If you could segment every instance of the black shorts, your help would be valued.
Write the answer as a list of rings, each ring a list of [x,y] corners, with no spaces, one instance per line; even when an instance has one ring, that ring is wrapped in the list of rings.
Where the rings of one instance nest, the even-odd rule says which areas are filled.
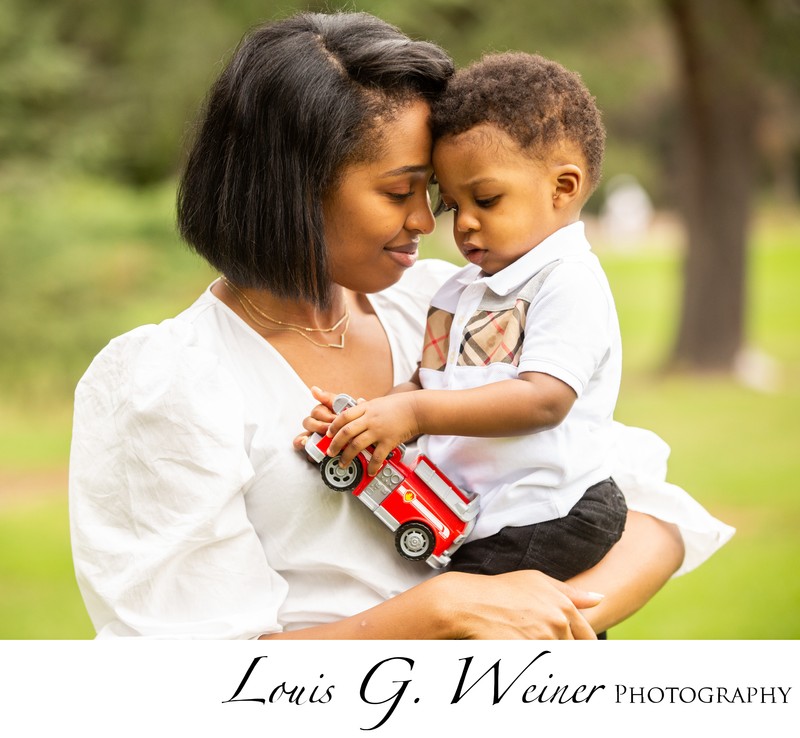
[[[526,526],[505,527],[494,535],[466,543],[455,552],[450,565],[451,570],[469,573],[498,574],[523,569],[536,569],[562,581],[590,568],[600,561],[619,539],[625,527],[627,508],[624,497],[614,480],[610,478],[591,486],[565,517]]]

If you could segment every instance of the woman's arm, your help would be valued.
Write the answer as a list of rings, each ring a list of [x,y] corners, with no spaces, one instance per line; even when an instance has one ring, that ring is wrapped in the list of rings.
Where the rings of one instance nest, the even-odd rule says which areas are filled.
[[[603,593],[605,597],[599,604],[583,613],[596,632],[601,632],[623,621],[647,603],[680,566],[684,556],[684,545],[678,527],[645,514],[629,511],[625,530],[621,539],[597,565],[571,579],[570,583],[575,587]]]
[[[664,584],[677,569],[683,559],[683,542],[676,527],[647,515],[629,511],[626,530],[622,538],[599,564],[566,583],[559,582],[537,571],[529,570],[494,576],[453,573],[442,574],[360,614],[333,623],[262,637],[286,639],[589,639],[627,618],[643,606]]]
[[[575,639],[592,639],[596,636],[579,608],[593,608],[603,598],[599,595],[580,591],[568,584],[557,581],[537,571],[529,570],[494,576],[486,576],[453,572],[441,574],[394,597],[360,614],[335,622],[298,630],[262,636],[266,639]]]

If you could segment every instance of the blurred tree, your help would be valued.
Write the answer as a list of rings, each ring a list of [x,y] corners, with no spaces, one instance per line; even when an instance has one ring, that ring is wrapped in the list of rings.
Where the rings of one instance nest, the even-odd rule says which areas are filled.
[[[81,49],[89,61],[93,72],[89,83],[80,90],[83,113],[80,122],[72,131],[71,159],[84,167],[136,184],[146,184],[161,180],[175,172],[180,154],[180,139],[204,92],[219,69],[219,65],[248,26],[268,16],[272,8],[254,0],[238,0],[232,3],[221,0],[174,0],[166,4],[157,0],[117,0],[112,7],[98,0],[59,0],[58,26],[59,40],[71,48]]]
[[[180,154],[180,139],[223,59],[249,26],[277,15],[277,2],[206,0],[118,0],[111,5],[100,0],[1,0],[0,15],[0,157],[36,161],[68,170],[88,171],[138,185],[153,183],[175,174]],[[289,0],[280,4],[280,14],[290,13],[302,3]]]
[[[768,179],[772,181],[777,201],[796,206],[800,197],[800,47],[800,0],[773,0],[773,8],[768,18],[767,43],[764,50],[764,58],[766,73],[764,96],[764,113],[759,137],[759,141]]]
[[[306,8],[314,10],[359,9],[376,13],[412,34],[441,43],[461,65],[488,51],[517,49],[545,54],[580,72],[601,105],[609,132],[605,175],[635,174],[661,209],[679,201],[690,231],[683,315],[674,353],[675,363],[691,367],[727,368],[743,342],[748,212],[754,186],[777,182],[786,200],[796,197],[800,167],[800,53],[800,3],[795,0],[577,0],[544,3],[518,0],[490,3],[477,0],[201,0],[116,0],[0,0],[0,189],[19,189],[19,172],[54,168],[86,171],[138,186],[173,178],[179,163],[182,140],[207,88],[244,30],[253,24]],[[677,129],[683,133],[680,158],[671,142]],[[601,189],[588,205],[591,212],[604,193]],[[12,159],[23,159],[24,168],[6,166]],[[665,172],[680,180],[668,188]],[[678,99],[676,80],[685,81]]]
[[[59,141],[74,111],[70,102],[87,79],[89,72],[85,56],[81,50],[61,42],[58,36],[58,14],[50,7],[38,8],[34,14],[24,0],[5,0],[0,6],[0,159],[12,156],[31,158],[45,158],[50,154],[54,142]]]
[[[180,139],[225,56],[250,24],[306,8],[311,10],[360,9],[374,12],[414,35],[440,42],[463,64],[487,50],[518,48],[553,56],[581,72],[603,106],[610,127],[619,130],[609,144],[609,176],[619,169],[631,170],[657,194],[659,179],[649,132],[658,129],[670,82],[669,65],[664,63],[666,32],[653,4],[627,0],[563,0],[557,7],[520,0],[507,0],[501,5],[465,0],[359,0],[281,0],[174,0],[166,5],[156,0],[120,0],[112,5],[95,0],[2,0],[0,7],[0,156],[36,158],[46,164],[81,169],[135,184],[147,184],[172,175],[179,163]]]
[[[768,26],[770,0],[664,0],[677,39],[681,66],[681,153],[679,205],[687,227],[688,247],[685,261],[683,301],[679,328],[671,360],[678,369],[730,371],[744,344],[746,267],[746,248],[757,169],[757,129],[762,110],[765,66],[762,54]]]

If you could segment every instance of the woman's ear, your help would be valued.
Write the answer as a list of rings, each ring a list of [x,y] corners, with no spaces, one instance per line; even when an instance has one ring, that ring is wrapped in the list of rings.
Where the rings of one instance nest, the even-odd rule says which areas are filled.
[[[554,208],[560,209],[576,203],[582,203],[582,195],[585,184],[585,179],[583,171],[580,167],[574,164],[564,164],[556,166],[553,174],[554,187],[553,196]]]

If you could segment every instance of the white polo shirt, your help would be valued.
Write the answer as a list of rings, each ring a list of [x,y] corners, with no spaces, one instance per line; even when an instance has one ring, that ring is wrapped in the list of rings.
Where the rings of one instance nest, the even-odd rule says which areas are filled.
[[[560,379],[574,390],[578,398],[564,421],[555,428],[521,436],[497,438],[442,436],[425,436],[420,447],[459,486],[481,494],[481,512],[470,539],[486,537],[506,526],[541,522],[565,516],[590,486],[610,476],[613,415],[621,379],[621,344],[617,313],[606,277],[584,234],[584,224],[579,222],[559,230],[508,267],[493,275],[483,275],[479,267],[469,264],[447,281],[431,300],[420,372],[421,385],[427,389],[466,389],[516,377],[522,372],[542,372]]]

